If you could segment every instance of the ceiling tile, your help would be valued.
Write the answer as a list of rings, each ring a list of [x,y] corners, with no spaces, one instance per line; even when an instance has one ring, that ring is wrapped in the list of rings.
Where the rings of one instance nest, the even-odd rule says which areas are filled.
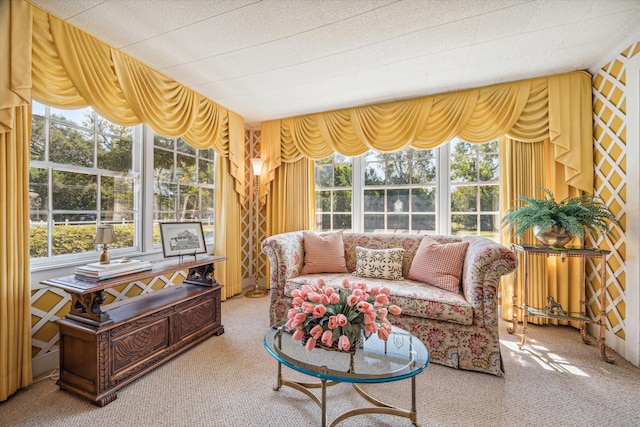
[[[608,42],[612,40],[616,43],[627,33],[626,28],[634,21],[637,16],[623,12],[616,14],[587,20],[571,24],[569,27],[571,31],[564,40],[561,47],[579,46],[585,44]]]
[[[502,9],[482,15],[478,27],[475,42],[480,43],[512,36],[520,34],[531,20],[537,9],[536,3],[525,3],[518,5]],[[501,22],[503,25],[495,25],[496,22]]]
[[[563,0],[559,1],[538,1],[534,2],[538,8],[525,30],[527,31],[535,31],[580,21],[585,18],[586,15],[596,2],[596,0]]]
[[[97,29],[102,33],[102,40],[116,47],[121,48],[136,44],[163,34],[167,34],[198,22],[204,22],[215,17],[223,18],[225,14],[242,9],[256,1],[254,0],[217,0],[213,2],[205,0],[194,0],[177,2],[169,1],[145,0],[133,1],[106,1],[71,18],[69,22],[79,27]],[[105,17],[118,16],[117,20],[105,20]]]
[[[59,18],[66,20],[75,16],[85,11],[94,8],[104,2],[104,0],[30,0],[31,3],[53,14]]]
[[[515,44],[519,41],[520,37],[518,36],[514,36],[487,42],[475,44],[471,47],[468,59],[467,65],[480,65],[507,59],[507,58],[511,57]]]
[[[556,50],[570,34],[570,29],[563,26],[561,27],[555,27],[543,30],[529,32],[522,34],[511,53],[512,57],[530,56],[539,53],[547,52]]]

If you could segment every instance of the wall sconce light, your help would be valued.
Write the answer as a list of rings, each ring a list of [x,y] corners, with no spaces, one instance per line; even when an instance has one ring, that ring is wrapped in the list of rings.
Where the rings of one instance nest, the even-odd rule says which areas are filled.
[[[116,243],[117,239],[112,225],[99,225],[96,230],[96,234],[95,238],[94,243],[103,245],[103,251],[100,256],[99,260],[100,264],[108,264],[110,261],[110,256],[107,251],[107,244]]]
[[[255,287],[245,293],[245,297],[254,298],[263,297],[269,294],[268,290],[260,287],[259,284],[258,272],[259,268],[259,254],[260,250],[259,245],[259,189],[260,177],[264,161],[262,158],[250,158],[254,175],[255,177],[255,212],[254,210],[255,224],[254,236],[255,244]]]

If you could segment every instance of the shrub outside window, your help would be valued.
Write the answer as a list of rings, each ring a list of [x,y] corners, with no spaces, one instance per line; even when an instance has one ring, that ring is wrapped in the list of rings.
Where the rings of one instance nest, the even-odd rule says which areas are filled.
[[[434,234],[436,227],[436,162],[434,150],[417,150],[411,148],[388,154],[383,154],[371,151],[364,155],[363,222],[363,232],[392,232],[401,233]]]

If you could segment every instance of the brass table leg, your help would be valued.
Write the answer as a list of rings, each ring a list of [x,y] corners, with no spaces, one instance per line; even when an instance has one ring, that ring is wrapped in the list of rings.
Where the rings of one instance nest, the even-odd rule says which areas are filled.
[[[598,323],[600,327],[598,340],[600,348],[601,355],[607,363],[614,363],[614,358],[606,355],[605,335],[607,318],[606,311],[606,255],[602,253],[601,260],[601,274],[600,281],[601,285],[600,296],[600,315]]]
[[[580,313],[583,318],[586,317],[587,310],[586,301],[586,280],[585,276],[586,266],[587,257],[581,257],[581,263],[582,261],[580,276],[581,289],[580,304]],[[580,334],[582,341],[586,344],[592,343],[587,335],[587,331],[586,322],[580,322]]]
[[[605,337],[607,326],[607,304],[606,257],[611,251],[591,248],[557,248],[530,246],[524,246],[512,243],[510,248],[523,256],[523,265],[521,270],[523,277],[522,287],[523,291],[522,305],[518,305],[516,297],[517,285],[517,269],[514,273],[512,299],[513,311],[512,326],[507,328],[508,333],[515,334],[517,329],[517,309],[522,311],[523,332],[518,346],[521,350],[526,343],[528,320],[529,316],[536,317],[543,317],[571,322],[580,322],[579,330],[582,341],[586,344],[590,344],[592,340],[588,337],[586,323],[592,323],[599,326],[599,333],[598,342],[602,358],[609,363],[614,363],[614,358],[606,355]],[[529,313],[529,278],[528,257],[530,255],[560,256],[563,264],[568,257],[579,257],[582,263],[580,274],[581,293],[580,298],[580,317],[571,316],[567,314],[563,316],[554,316],[549,313],[544,314],[535,312]],[[600,309],[598,321],[587,316],[586,286],[586,270],[587,258],[600,258],[600,293],[599,297]]]
[[[517,330],[517,310],[521,308],[517,304],[517,291],[516,293],[517,285],[517,268],[513,273],[513,282],[512,287],[513,285],[512,298],[512,327],[506,329],[509,334],[516,334]]]
[[[528,332],[528,328],[529,304],[529,274],[528,259],[528,255],[525,251],[524,256],[524,263],[523,296],[522,314],[523,320],[523,331],[519,348],[522,349],[526,342],[526,337]]]
[[[323,379],[319,383],[315,382],[313,383],[297,382],[283,379],[281,373],[281,363],[278,361],[278,376],[277,385],[273,391],[277,391],[283,386],[287,386],[297,390],[305,394],[318,404],[321,408],[321,427],[335,427],[342,421],[351,417],[363,414],[371,414],[375,413],[393,415],[408,418],[414,426],[419,427],[417,420],[416,395],[416,383],[415,376],[411,377],[411,409],[409,410],[398,408],[380,401],[374,398],[353,382],[353,386],[360,395],[375,406],[355,409],[347,411],[336,418],[328,425],[326,393],[327,387],[337,384],[340,382]],[[320,398],[309,390],[315,388],[321,388],[321,394]]]
[[[366,392],[359,386],[355,383],[353,383],[354,389],[364,398],[375,406],[371,407],[367,407],[350,410],[345,412],[332,421],[329,427],[334,427],[344,420],[351,417],[364,414],[384,414],[398,416],[408,418],[414,426],[419,427],[417,420],[416,399],[416,382],[415,377],[411,377],[411,410],[402,409],[388,404],[376,399]]]
[[[279,361],[278,363],[277,376],[277,385],[274,387],[273,388],[274,391],[278,391],[284,384],[283,385],[282,370],[282,365]]]
[[[322,427],[326,427],[327,423],[327,419],[326,398],[326,387],[327,383],[326,379],[322,379],[321,382],[322,387],[321,387],[322,413],[321,415],[322,419]]]

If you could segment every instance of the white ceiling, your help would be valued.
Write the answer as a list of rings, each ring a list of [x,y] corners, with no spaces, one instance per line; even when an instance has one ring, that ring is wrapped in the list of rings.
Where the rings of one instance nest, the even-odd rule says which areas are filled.
[[[34,4],[95,36],[245,117],[248,126],[257,125],[261,121],[361,105],[421,96],[584,69],[595,72],[633,42],[640,40],[640,0],[181,0],[29,0]]]

